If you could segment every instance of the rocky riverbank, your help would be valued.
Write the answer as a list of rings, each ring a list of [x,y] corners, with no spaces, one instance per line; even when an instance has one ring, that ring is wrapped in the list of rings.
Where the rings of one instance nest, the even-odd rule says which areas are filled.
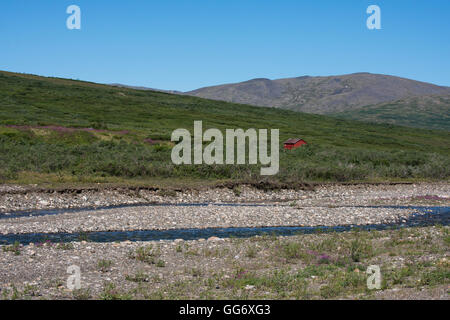
[[[364,185],[344,186],[322,186],[312,190],[295,190],[263,191],[245,186],[232,190],[225,188],[199,191],[195,190],[168,193],[146,190],[104,190],[100,191],[82,190],[78,193],[65,193],[55,192],[5,193],[1,195],[1,206],[6,210],[12,211],[36,208],[43,209],[85,207],[92,206],[92,208],[78,211],[66,210],[54,215],[9,217],[6,211],[0,221],[0,234],[23,233],[50,233],[69,232],[153,230],[181,229],[190,228],[292,226],[325,226],[382,224],[404,222],[418,210],[406,208],[368,207],[375,205],[449,205],[450,184],[395,185],[373,186]],[[96,206],[120,205],[137,204],[135,206],[95,209]],[[192,204],[201,203],[205,205],[182,205],[188,203]],[[151,206],[137,205],[152,202]]]
[[[293,190],[287,189],[263,191],[246,185],[232,188],[217,188],[201,190],[188,190],[184,191],[118,188],[100,189],[40,190],[30,186],[0,185],[0,214],[5,212],[43,209],[66,208],[99,207],[126,204],[155,203],[197,203],[212,202],[216,203],[239,202],[293,202],[300,206],[334,206],[385,205],[410,205],[431,204],[450,205],[450,183],[423,183],[421,184],[388,184],[372,185],[368,184],[354,185],[327,185],[317,186],[303,190]]]
[[[259,236],[247,239],[203,239],[192,241],[169,241],[102,243],[93,243],[84,241],[61,244],[48,242],[27,245],[4,246],[0,252],[0,298],[9,299],[241,299],[448,299],[449,275],[448,227],[428,227],[397,230],[331,234],[315,234],[286,237]],[[366,270],[369,265],[380,265],[383,282],[380,290],[368,290]],[[67,270],[71,265],[80,267],[81,289],[69,290],[66,282],[70,275]]]
[[[0,253],[0,297],[7,299],[150,299],[262,298],[274,299],[335,298],[448,299],[449,226],[395,230],[347,232],[342,233],[299,235],[287,237],[260,236],[244,239],[223,239],[212,237],[208,239],[164,241],[95,243],[79,240],[74,242],[56,243],[44,240],[26,245],[2,245]],[[174,191],[117,189],[58,191],[39,191],[16,186],[0,186],[0,234],[10,234],[107,231],[160,230],[194,228],[281,226],[317,226],[360,225],[405,222],[418,211],[411,208],[392,208],[388,206],[450,206],[450,184],[437,184],[317,186],[312,190],[293,190],[263,191],[246,186],[203,190]],[[380,265],[385,281],[381,290],[368,291],[365,284],[365,268],[372,264]],[[82,273],[82,286],[80,290],[68,290],[66,283],[68,266],[79,266]],[[8,213],[17,211],[62,208],[57,214],[10,217]],[[125,204],[154,204],[96,209],[98,207]],[[68,210],[63,208],[86,208],[82,210]]]

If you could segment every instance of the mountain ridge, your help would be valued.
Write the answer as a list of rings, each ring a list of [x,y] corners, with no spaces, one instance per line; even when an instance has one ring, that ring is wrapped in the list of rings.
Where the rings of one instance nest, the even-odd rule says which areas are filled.
[[[210,99],[238,103],[272,107],[319,114],[327,114],[347,111],[365,106],[388,102],[416,96],[433,95],[445,95],[450,94],[450,87],[442,86],[395,76],[361,72],[344,75],[328,76],[304,76],[271,80],[266,78],[257,78],[241,82],[200,88],[192,91],[185,92],[185,94]]]

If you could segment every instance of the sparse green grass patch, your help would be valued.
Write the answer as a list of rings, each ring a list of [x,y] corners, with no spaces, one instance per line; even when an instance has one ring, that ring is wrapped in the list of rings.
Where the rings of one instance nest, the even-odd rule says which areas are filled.
[[[129,281],[138,283],[147,282],[149,281],[149,276],[142,271],[140,271],[135,274],[135,275],[126,275],[126,280]]]
[[[110,269],[113,264],[114,263],[110,260],[103,259],[98,261],[97,266],[101,272],[106,272],[110,271]]]
[[[128,293],[129,292],[124,292],[117,288],[118,287],[114,284],[109,282],[104,285],[103,291],[100,295],[100,299],[105,300],[132,300],[133,298],[132,294]]]
[[[143,262],[150,264],[157,264],[158,267],[163,267],[164,261],[161,260],[157,258],[159,258],[161,254],[159,249],[158,248],[154,249],[152,245],[150,245],[146,246],[140,247],[135,250],[135,252],[131,252],[129,253],[129,257],[138,261]]]
[[[15,255],[20,255],[21,253],[21,246],[19,242],[15,242],[14,244],[10,245],[6,245],[2,246],[2,251],[5,252],[11,252]]]

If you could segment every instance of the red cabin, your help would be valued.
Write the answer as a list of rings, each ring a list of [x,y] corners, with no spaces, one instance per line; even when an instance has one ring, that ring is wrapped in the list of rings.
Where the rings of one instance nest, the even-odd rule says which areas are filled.
[[[305,145],[308,143],[302,139],[298,139],[292,138],[284,142],[284,149],[290,150],[296,148],[301,147],[299,146]]]

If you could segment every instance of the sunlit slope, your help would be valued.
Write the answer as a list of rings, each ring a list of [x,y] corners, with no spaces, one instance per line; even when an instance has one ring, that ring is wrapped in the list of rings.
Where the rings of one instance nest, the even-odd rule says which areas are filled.
[[[366,121],[376,123],[384,123],[429,129],[440,129],[450,131],[450,95],[445,95],[441,96],[425,96],[408,98],[392,102],[368,106],[345,112],[337,113],[334,115],[340,118]]]
[[[93,83],[0,72],[0,179],[7,181],[22,181],[25,177],[37,175],[58,175],[61,181],[74,180],[105,181],[109,179],[150,179],[163,178],[225,180],[229,179],[243,181],[259,179],[257,166],[174,166],[170,159],[171,146],[169,142],[171,133],[176,128],[192,129],[194,120],[203,120],[203,128],[275,128],[280,130],[281,140],[293,137],[302,137],[310,146],[291,152],[280,152],[280,173],[270,179],[282,181],[331,181],[417,179],[446,179],[449,175],[448,169],[450,139],[448,132],[412,129],[387,125],[373,125],[360,122],[270,108],[228,103],[187,96],[114,87]]]

